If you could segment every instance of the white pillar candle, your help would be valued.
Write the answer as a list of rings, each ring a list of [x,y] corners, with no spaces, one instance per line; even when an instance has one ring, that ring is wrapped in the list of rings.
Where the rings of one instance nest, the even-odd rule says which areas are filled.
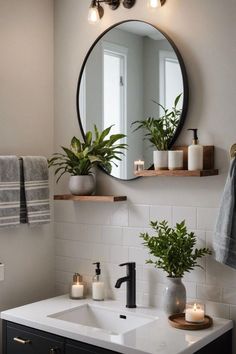
[[[139,172],[144,170],[144,161],[140,160],[136,161],[134,161],[134,172]]]
[[[100,300],[98,301],[104,300],[104,283],[102,282],[93,282],[92,287],[92,296],[93,300]]]
[[[84,289],[84,285],[82,284],[73,284],[71,290],[71,297],[74,298],[83,298]]]
[[[192,305],[188,304],[187,305],[185,312],[185,320],[188,322],[197,322],[195,323],[203,322],[204,320],[205,315],[204,310],[204,306],[199,304],[196,304],[196,303]]]

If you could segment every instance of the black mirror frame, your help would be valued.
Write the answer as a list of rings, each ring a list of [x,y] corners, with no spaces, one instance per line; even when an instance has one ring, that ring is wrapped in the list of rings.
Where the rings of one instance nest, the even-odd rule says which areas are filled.
[[[180,121],[173,137],[168,145],[168,149],[171,149],[178,137],[183,127],[186,117],[188,108],[189,98],[189,87],[187,74],[184,62],[182,57],[177,47],[173,41],[170,37],[156,26],[146,21],[140,20],[130,19],[132,20],[125,20],[117,23],[111,26],[99,35],[92,45],[88,51],[82,64],[78,80],[76,95],[76,107],[78,120],[81,133],[84,139],[85,133],[83,129],[79,106],[79,95],[80,87],[84,69],[88,59],[92,51],[95,46],[104,35],[112,29],[124,23],[131,22],[139,22],[147,24],[153,27],[161,33],[168,41],[172,47],[178,59],[180,66],[183,79],[183,105],[181,117]],[[135,177],[131,179],[123,179],[113,176],[108,173],[101,167],[100,169],[110,176],[118,180],[125,181],[132,181],[141,177]],[[148,169],[152,169],[153,165],[152,166]]]

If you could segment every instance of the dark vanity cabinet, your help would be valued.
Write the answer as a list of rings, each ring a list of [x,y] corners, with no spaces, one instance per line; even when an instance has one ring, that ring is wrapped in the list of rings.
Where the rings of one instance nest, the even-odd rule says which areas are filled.
[[[16,324],[8,321],[3,321],[3,349],[2,354],[96,354],[119,354],[119,353],[105,349],[101,348],[88,344],[72,340],[42,331],[21,325]]]
[[[102,348],[97,347],[89,344],[79,342],[70,340],[66,340],[65,350],[65,354],[108,354],[119,354],[119,353]]]
[[[24,326],[9,322],[3,321],[3,354],[63,354],[65,345],[64,343],[64,339],[61,337],[37,330]]]
[[[120,353],[88,344],[72,340],[59,336],[14,323],[3,320],[3,347],[2,354],[118,354]],[[232,331],[228,331],[209,344],[193,354],[232,354]]]

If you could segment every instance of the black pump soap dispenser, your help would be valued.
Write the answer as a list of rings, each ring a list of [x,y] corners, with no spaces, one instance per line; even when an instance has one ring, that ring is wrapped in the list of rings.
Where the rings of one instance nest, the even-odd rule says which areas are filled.
[[[105,290],[105,286],[103,281],[102,280],[101,275],[100,262],[95,262],[94,265],[96,265],[95,274],[94,278],[93,276],[92,287],[92,299],[96,301],[103,301],[105,296],[104,297]]]

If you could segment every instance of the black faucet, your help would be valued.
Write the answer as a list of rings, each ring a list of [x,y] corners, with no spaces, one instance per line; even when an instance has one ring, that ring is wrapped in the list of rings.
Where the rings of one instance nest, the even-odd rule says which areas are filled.
[[[120,288],[120,287],[123,282],[127,282],[127,302],[126,307],[129,308],[136,308],[136,271],[135,266],[136,266],[135,262],[130,262],[126,263],[120,264],[120,266],[127,266],[127,276],[123,277],[118,279],[115,285],[115,288]]]

